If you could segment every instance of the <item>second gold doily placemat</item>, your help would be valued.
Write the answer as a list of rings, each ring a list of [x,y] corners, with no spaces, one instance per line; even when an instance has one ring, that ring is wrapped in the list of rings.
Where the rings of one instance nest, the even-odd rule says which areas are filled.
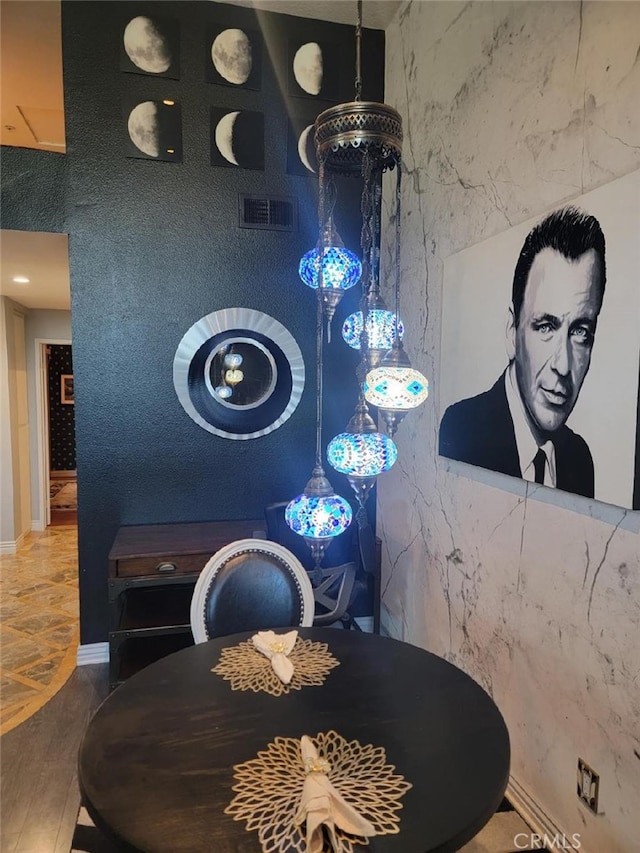
[[[295,668],[289,685],[282,683],[274,671],[270,662],[265,656],[258,652],[250,639],[232,647],[222,649],[220,661],[211,671],[230,681],[231,689],[244,691],[265,692],[277,697],[293,690],[299,690],[304,687],[321,685],[333,668],[339,665],[339,661],[329,652],[327,644],[298,638],[288,658]]]

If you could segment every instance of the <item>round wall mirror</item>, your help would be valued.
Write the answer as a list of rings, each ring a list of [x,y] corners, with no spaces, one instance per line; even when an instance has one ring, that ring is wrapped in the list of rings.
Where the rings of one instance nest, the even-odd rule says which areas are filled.
[[[264,404],[276,386],[277,370],[275,359],[266,347],[254,340],[239,337],[228,339],[212,351],[205,366],[205,380],[211,393],[217,396],[223,406],[254,408]]]
[[[173,373],[174,385],[179,401],[189,416],[200,426],[211,433],[230,439],[250,439],[265,435],[276,429],[289,418],[299,403],[304,385],[305,371],[301,352],[295,340],[285,327],[269,315],[250,309],[230,308],[208,314],[195,323],[180,341],[174,358]]]

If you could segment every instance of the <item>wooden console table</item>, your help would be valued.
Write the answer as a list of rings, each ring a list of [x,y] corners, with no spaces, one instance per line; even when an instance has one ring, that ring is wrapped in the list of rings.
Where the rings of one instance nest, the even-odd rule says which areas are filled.
[[[264,523],[261,519],[189,523],[122,526],[118,530],[109,555],[109,578],[108,583],[109,621],[110,683],[112,688],[143,667],[173,652],[193,644],[189,614],[191,598],[197,577],[210,557],[222,547],[236,540],[255,536],[257,531],[264,532]]]

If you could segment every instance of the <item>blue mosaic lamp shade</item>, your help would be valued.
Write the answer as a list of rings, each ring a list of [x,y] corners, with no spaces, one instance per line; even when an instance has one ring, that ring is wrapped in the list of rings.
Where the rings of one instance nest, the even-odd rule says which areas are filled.
[[[321,496],[309,495],[302,493],[292,500],[285,509],[285,520],[288,526],[296,533],[301,536],[312,539],[330,539],[343,533],[350,526],[352,519],[352,510],[350,504],[340,496],[336,494]]]
[[[224,385],[215,387],[215,392],[219,397],[223,399],[227,399],[231,397],[233,392],[231,387]]]
[[[324,261],[322,265],[322,274],[323,290],[346,290],[358,283],[362,273],[362,266],[358,257],[352,252],[344,247],[334,246],[324,247]],[[318,289],[320,269],[320,252],[317,247],[304,254],[299,265],[299,274],[303,282],[311,288]]]
[[[374,406],[388,409],[405,410],[417,407],[427,399],[429,391],[429,382],[420,372],[410,367],[391,367],[379,366],[367,374],[363,388],[366,401]]]
[[[335,470],[348,476],[365,477],[374,477],[391,468],[397,459],[397,448],[393,440],[387,435],[377,432],[370,433],[343,433],[336,436],[331,440],[327,448],[327,458],[329,463]]]
[[[396,337],[396,316],[394,312],[384,309],[372,309],[367,312],[367,328],[368,348],[373,349],[390,350]],[[361,345],[361,338],[363,327],[362,311],[358,311],[348,316],[343,323],[342,332],[343,338],[348,345],[354,349],[359,350]],[[399,340],[404,338],[404,328],[402,322],[398,317],[397,327]]]

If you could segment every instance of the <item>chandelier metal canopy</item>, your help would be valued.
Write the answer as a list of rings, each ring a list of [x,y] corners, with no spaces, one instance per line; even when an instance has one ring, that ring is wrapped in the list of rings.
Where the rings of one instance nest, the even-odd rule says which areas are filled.
[[[365,150],[373,150],[378,164],[383,168],[392,168],[400,161],[402,150],[402,118],[394,108],[382,103],[360,100],[361,83],[358,59],[356,83],[356,97],[354,101],[336,105],[324,111],[316,118],[315,127],[316,155],[333,174],[358,175],[362,173],[362,155]],[[361,37],[361,3],[359,3],[359,18],[356,30],[357,45]]]

